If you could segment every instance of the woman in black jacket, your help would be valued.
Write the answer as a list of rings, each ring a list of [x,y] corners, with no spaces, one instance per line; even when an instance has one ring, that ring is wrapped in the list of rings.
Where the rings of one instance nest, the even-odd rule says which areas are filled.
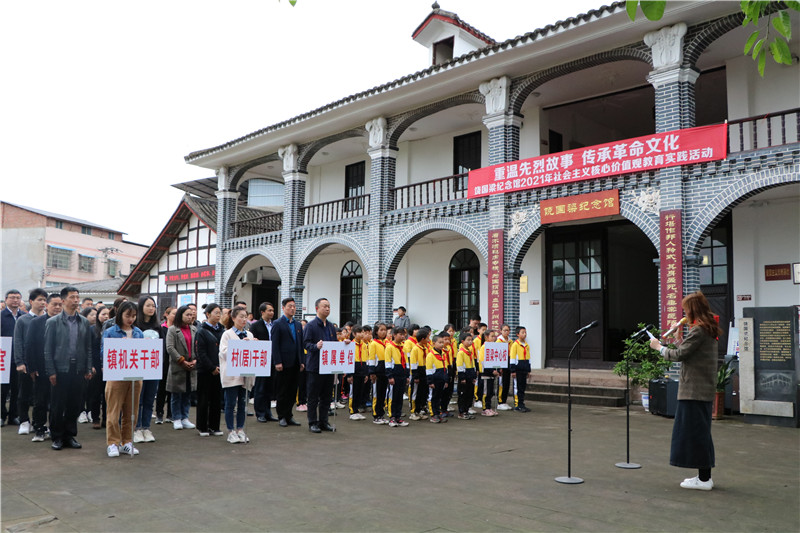
[[[221,387],[219,363],[219,343],[225,328],[219,323],[222,315],[221,309],[217,304],[211,303],[203,307],[207,320],[198,329],[196,338],[197,376],[197,426],[200,436],[223,435],[220,429],[220,419]]]
[[[105,383],[103,379],[103,370],[101,347],[101,339],[104,322],[109,318],[109,309],[104,307],[97,312],[95,324],[92,328],[92,363],[96,371],[88,385],[88,392],[87,394],[91,417],[93,422],[93,429],[99,429],[104,428],[106,424],[105,415]],[[102,410],[102,421],[101,418],[101,408]]]

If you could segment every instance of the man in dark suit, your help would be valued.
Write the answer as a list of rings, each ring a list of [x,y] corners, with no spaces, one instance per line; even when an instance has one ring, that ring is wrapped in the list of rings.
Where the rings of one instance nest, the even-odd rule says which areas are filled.
[[[282,302],[283,316],[273,324],[271,335],[272,341],[272,360],[274,371],[274,379],[277,391],[277,406],[276,411],[282,427],[301,425],[293,419],[292,410],[298,389],[298,377],[304,366],[303,333],[300,323],[294,319],[296,304],[293,298],[285,298]]]
[[[18,290],[11,289],[5,294],[5,307],[0,313],[0,336],[13,338],[17,319],[25,315],[21,308],[22,299],[21,294]],[[7,422],[12,425],[19,425],[20,422],[17,411],[18,391],[18,377],[16,371],[11,371],[9,377],[9,384],[3,384],[0,388],[2,396],[2,400],[0,425],[4,426]],[[13,344],[12,346],[10,367],[15,370],[16,364],[14,355]],[[8,407],[6,407],[6,399],[8,399]]]
[[[307,416],[309,423],[309,430],[313,433],[320,433],[324,431],[335,431],[334,427],[328,423],[328,413],[332,402],[333,384],[334,379],[333,375],[320,374],[320,351],[323,341],[337,341],[335,326],[326,320],[330,313],[330,302],[325,298],[318,298],[315,303],[317,317],[310,321],[305,328],[303,338],[304,346],[307,351],[306,362],[308,406]],[[349,339],[343,342],[350,343]]]
[[[273,388],[273,381],[272,377],[257,377],[253,388],[254,408],[258,422],[264,423],[277,420],[272,414],[270,406]],[[250,327],[250,331],[257,340],[267,341],[271,340],[271,335],[273,327],[274,307],[270,302],[260,303],[259,310],[261,318],[255,322]],[[271,375],[275,375],[274,361]]]

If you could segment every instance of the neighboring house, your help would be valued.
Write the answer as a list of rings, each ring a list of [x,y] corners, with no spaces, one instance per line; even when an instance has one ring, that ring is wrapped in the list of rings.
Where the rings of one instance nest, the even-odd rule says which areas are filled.
[[[610,368],[619,357],[621,342],[640,322],[665,323],[678,318],[682,295],[702,288],[725,326],[751,306],[787,306],[800,302],[800,284],[764,275],[765,266],[798,262],[800,209],[798,121],[800,66],[769,64],[764,79],[742,49],[749,34],[737,2],[668,2],[662,21],[629,20],[622,1],[501,42],[490,38],[437,4],[412,35],[430,50],[431,64],[416,72],[219,145],[188,154],[185,162],[215,171],[217,212],[216,300],[227,307],[237,295],[243,277],[254,271],[273,273],[283,297],[292,296],[307,315],[318,297],[330,298],[333,322],[391,320],[393,306],[404,305],[413,321],[440,329],[447,321],[462,327],[474,312],[493,325],[527,325],[535,368],[564,365],[579,326],[599,320],[573,356],[577,368]],[[241,186],[256,183],[280,212],[243,222]],[[680,147],[684,129],[714,124],[728,138],[711,150]],[[391,57],[392,43],[382,43],[375,60]],[[791,51],[797,58],[800,40],[791,40]],[[719,345],[725,352],[727,331]]]
[[[3,292],[13,288],[19,290],[26,296],[28,290],[38,287],[42,288],[117,278],[128,274],[146,250],[145,246],[123,240],[125,233],[87,221],[63,215],[7,202],[0,202],[0,254],[2,265],[0,269],[0,287]]]

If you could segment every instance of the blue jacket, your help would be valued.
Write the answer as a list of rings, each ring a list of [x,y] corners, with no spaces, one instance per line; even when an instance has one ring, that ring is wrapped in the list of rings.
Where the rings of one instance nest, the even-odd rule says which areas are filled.
[[[116,324],[103,331],[100,347],[101,358],[104,366],[105,358],[101,356],[104,352],[104,339],[109,338],[127,338],[127,334]],[[132,338],[137,339],[143,339],[143,333],[137,326],[133,326]]]
[[[290,324],[286,316],[282,316],[277,321],[273,322],[271,335],[272,345],[272,365],[281,364],[288,368],[294,367],[304,363],[303,340],[303,331],[299,320],[295,320]],[[295,328],[295,338],[292,337],[291,328]]]
[[[326,326],[317,316],[306,325],[303,337],[303,342],[307,351],[306,360],[306,371],[317,373],[319,372],[319,364],[320,352],[316,345],[320,340],[327,341],[337,341],[335,326],[328,320]]]

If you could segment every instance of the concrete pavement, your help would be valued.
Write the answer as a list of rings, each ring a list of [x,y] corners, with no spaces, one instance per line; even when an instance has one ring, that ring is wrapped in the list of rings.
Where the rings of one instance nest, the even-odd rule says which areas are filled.
[[[348,420],[339,409],[336,433],[310,434],[302,415],[303,428],[279,428],[276,423],[260,424],[248,417],[250,444],[227,444],[224,437],[200,438],[195,430],[174,431],[170,425],[152,426],[158,442],[140,445],[139,457],[106,458],[104,433],[81,423],[78,437],[84,449],[52,451],[48,442],[32,443],[29,436],[18,436],[16,426],[1,429],[2,530],[9,531],[653,531],[800,531],[800,433],[797,429],[748,425],[733,417],[713,423],[718,467],[712,472],[716,486],[712,492],[681,490],[678,482],[697,473],[667,465],[672,421],[631,407],[631,461],[643,464],[640,470],[622,470],[613,465],[625,459],[625,409],[573,406],[572,474],[586,479],[583,485],[561,485],[553,478],[566,475],[567,406],[559,404],[529,403],[533,413],[503,412],[497,417],[435,425],[425,421],[401,429]]]

